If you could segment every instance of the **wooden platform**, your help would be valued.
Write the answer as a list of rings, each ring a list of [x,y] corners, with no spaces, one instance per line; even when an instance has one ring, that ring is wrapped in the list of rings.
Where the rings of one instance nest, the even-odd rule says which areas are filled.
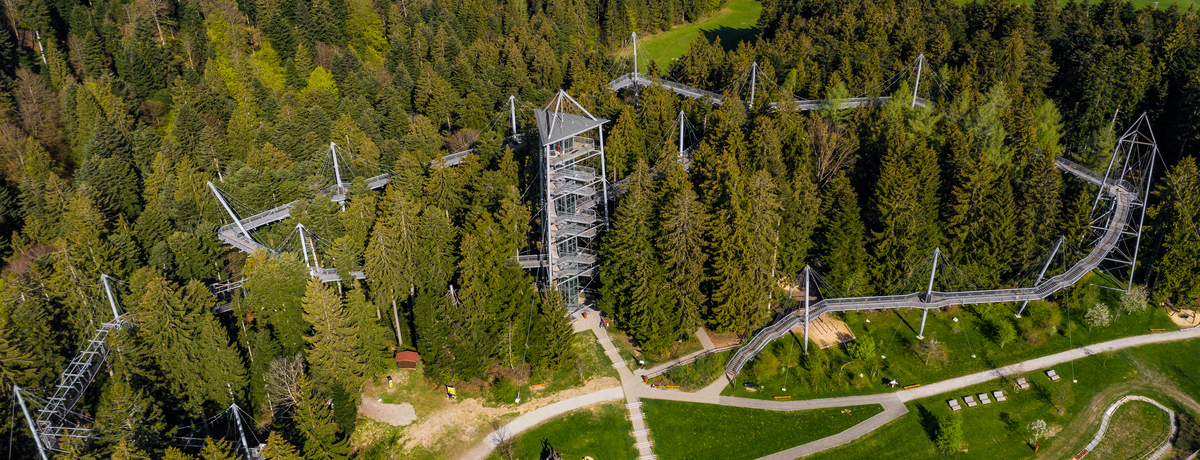
[[[822,349],[828,348],[837,345],[854,340],[855,336],[844,322],[831,318],[827,314],[820,317],[813,319],[809,331],[809,338]],[[798,325],[793,327],[791,331],[799,337],[803,337],[804,331],[804,326],[802,322]]]

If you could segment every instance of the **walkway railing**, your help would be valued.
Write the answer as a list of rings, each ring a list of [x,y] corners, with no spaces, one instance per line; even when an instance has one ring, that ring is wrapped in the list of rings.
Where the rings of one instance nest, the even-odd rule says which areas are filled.
[[[1091,252],[1065,272],[1049,279],[1035,287],[954,292],[913,293],[904,295],[824,299],[810,306],[809,316],[814,319],[826,313],[836,311],[851,311],[908,308],[933,309],[956,305],[1015,302],[1030,300],[1041,300],[1080,281],[1085,275],[1097,267],[1116,246],[1129,217],[1131,202],[1138,192],[1125,180],[1107,184],[1104,191],[1116,199],[1112,210],[1113,215]],[[752,339],[736,352],[726,367],[727,375],[734,376],[771,341],[784,335],[795,326],[803,324],[804,318],[803,311],[796,311],[757,332]],[[1104,180],[1095,176],[1091,170],[1061,158],[1056,161],[1056,166],[1062,170],[1094,184],[1105,184]]]

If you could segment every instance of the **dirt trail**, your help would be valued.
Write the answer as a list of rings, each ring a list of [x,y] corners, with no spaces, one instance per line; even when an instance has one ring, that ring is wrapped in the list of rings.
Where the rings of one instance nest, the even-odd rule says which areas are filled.
[[[437,444],[443,444],[453,451],[452,446],[458,446],[464,448],[480,441],[485,435],[493,430],[491,422],[507,414],[522,414],[556,402],[619,385],[619,381],[611,376],[591,380],[583,386],[562,391],[547,397],[535,397],[518,406],[490,407],[484,406],[478,399],[466,398],[423,417],[416,423],[407,429],[404,434],[409,446],[433,447]]]

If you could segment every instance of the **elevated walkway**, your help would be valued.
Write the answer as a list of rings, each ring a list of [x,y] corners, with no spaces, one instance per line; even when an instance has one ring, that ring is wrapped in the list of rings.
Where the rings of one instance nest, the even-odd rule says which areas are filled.
[[[1064,273],[1049,279],[1034,287],[975,291],[914,293],[903,295],[824,299],[810,306],[810,318],[816,318],[828,312],[910,308],[933,309],[957,305],[1015,302],[1043,299],[1078,282],[1088,273],[1097,267],[1116,246],[1130,216],[1131,202],[1137,195],[1138,191],[1125,181],[1110,183],[1097,176],[1088,169],[1065,159],[1058,158],[1055,165],[1065,172],[1102,187],[1104,193],[1114,198],[1107,223],[1102,234],[1088,254]],[[804,323],[804,312],[800,310],[791,313],[756,333],[753,338],[737,351],[726,366],[726,374],[732,378],[771,341],[784,335],[794,327]]]
[[[630,73],[621,76],[609,82],[609,87],[616,91],[634,86],[645,87],[657,85],[682,96],[695,99],[710,98],[714,104],[723,104],[723,95],[660,78],[649,76],[643,73]],[[821,100],[800,100],[769,103],[773,111],[811,111],[831,107],[834,103],[828,100]],[[891,97],[855,97],[835,101],[837,109],[844,109],[882,106],[889,101]],[[929,105],[928,100],[917,97],[915,101],[915,105],[923,108]]]

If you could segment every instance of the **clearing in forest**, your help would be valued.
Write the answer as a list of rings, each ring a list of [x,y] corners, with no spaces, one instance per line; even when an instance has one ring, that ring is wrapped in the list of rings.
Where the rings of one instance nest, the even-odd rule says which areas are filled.
[[[639,67],[640,72],[646,71],[649,60],[655,60],[660,68],[667,69],[672,61],[682,56],[696,37],[702,35],[710,42],[719,37],[725,49],[732,49],[743,40],[755,40],[758,32],[756,25],[762,9],[761,1],[739,0],[730,0],[726,6],[720,10],[710,13],[699,21],[674,27],[668,31],[638,37]],[[620,56],[631,56],[631,49],[627,46],[619,50]]]

